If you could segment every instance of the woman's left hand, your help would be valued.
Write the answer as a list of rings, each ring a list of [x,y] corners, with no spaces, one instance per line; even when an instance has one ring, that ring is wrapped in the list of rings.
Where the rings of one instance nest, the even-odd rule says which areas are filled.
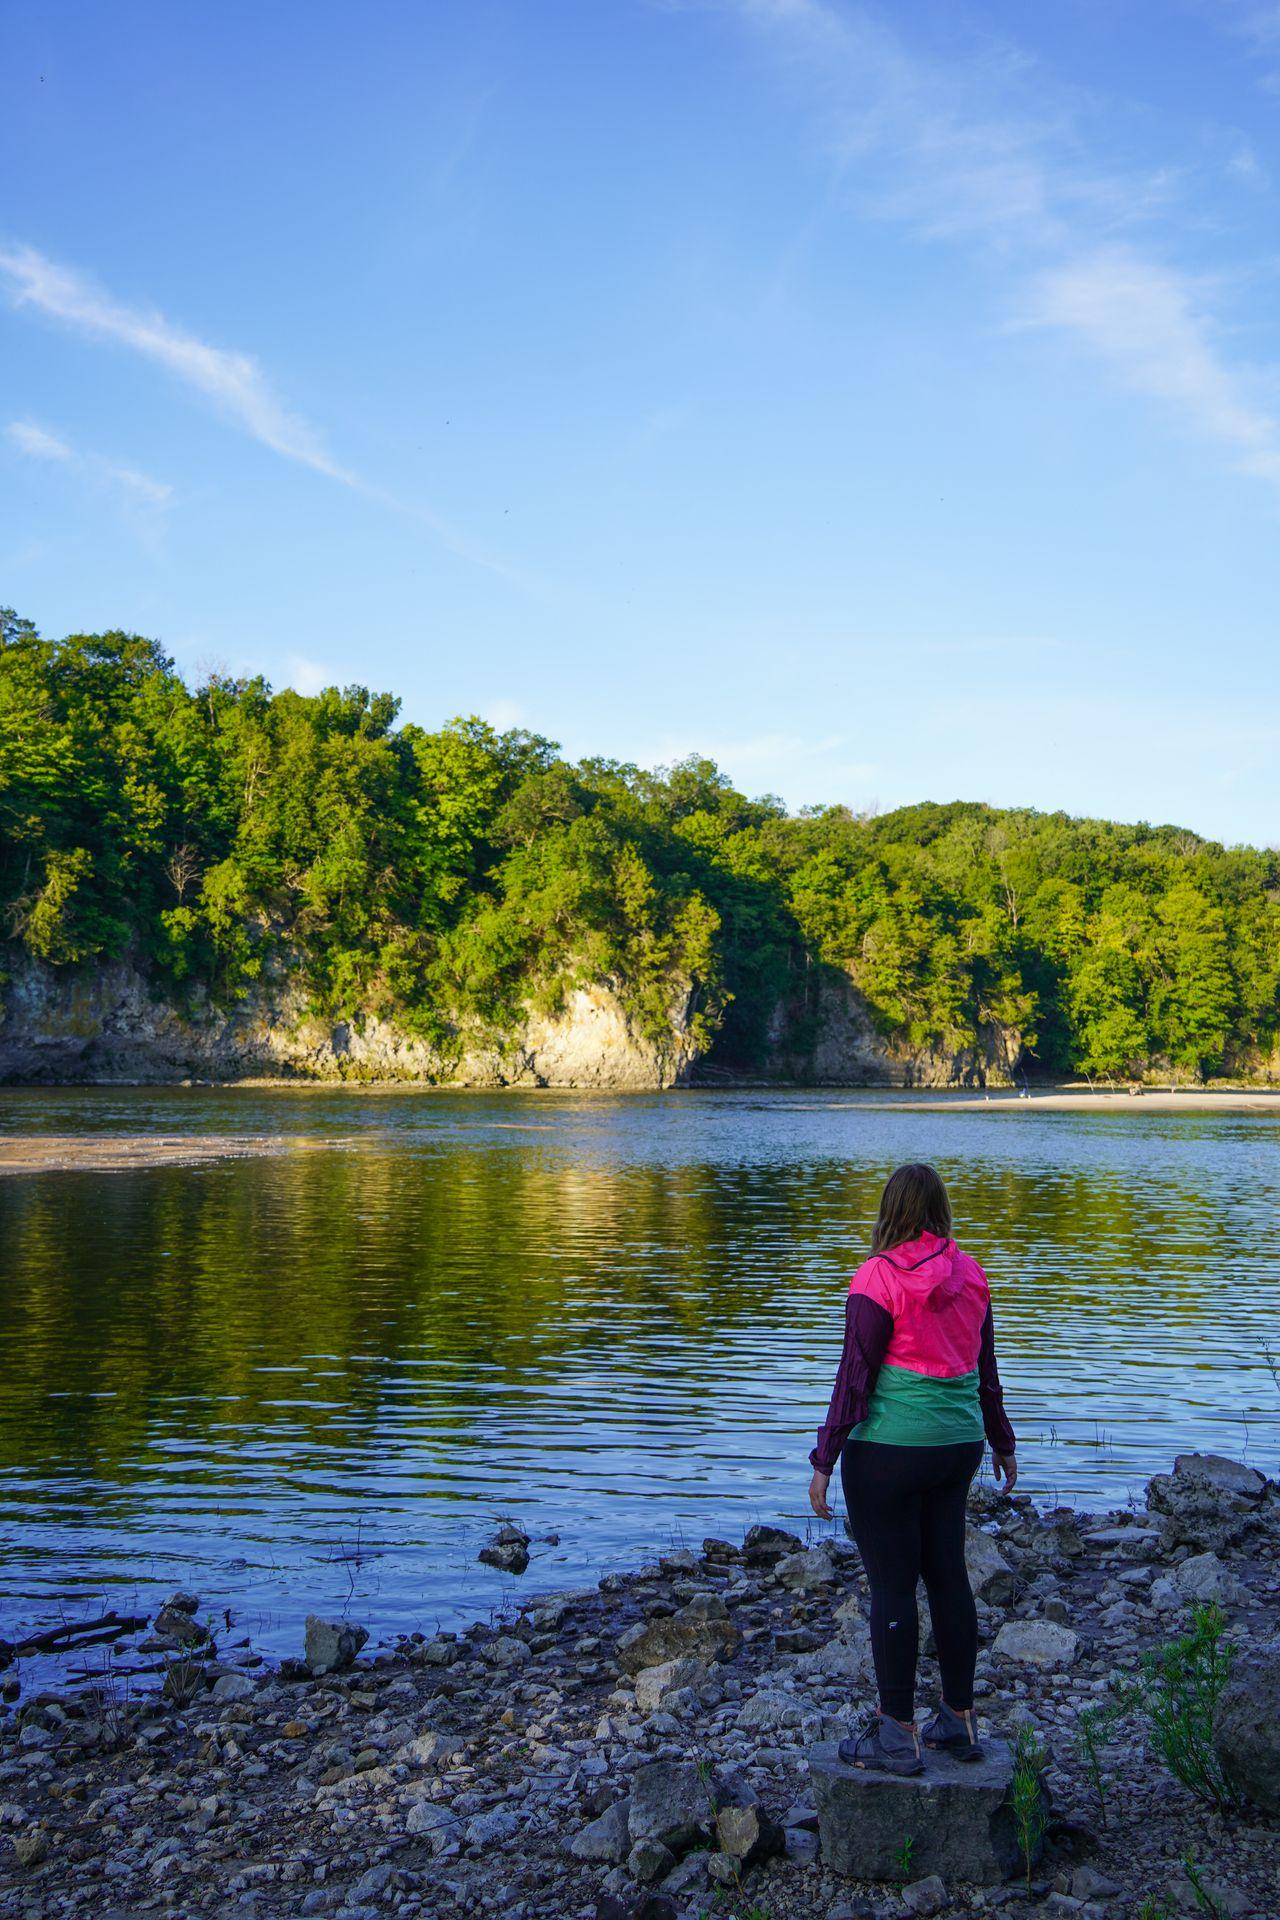
[[[823,1520],[831,1520],[833,1515],[827,1499],[827,1493],[830,1475],[814,1470],[809,1489],[809,1498],[811,1507],[816,1516]]]

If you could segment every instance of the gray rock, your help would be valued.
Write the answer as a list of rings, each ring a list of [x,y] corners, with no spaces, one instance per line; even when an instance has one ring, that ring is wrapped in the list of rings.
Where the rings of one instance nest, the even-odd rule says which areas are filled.
[[[529,1564],[528,1548],[531,1538],[519,1527],[508,1523],[498,1530],[479,1552],[477,1559],[500,1570],[517,1575],[524,1574]]]
[[[397,1747],[392,1758],[401,1765],[433,1766],[456,1756],[464,1750],[465,1742],[460,1735],[428,1730]]]
[[[1045,1620],[1005,1621],[997,1634],[993,1647],[995,1655],[1043,1669],[1061,1668],[1073,1664],[1078,1652],[1078,1637],[1074,1631],[1056,1622]]]
[[[1204,1876],[1202,1882],[1204,1890],[1215,1914],[1227,1916],[1227,1920],[1239,1920],[1253,1911],[1253,1902],[1240,1890]],[[1191,1915],[1201,1915],[1205,1911],[1199,1895],[1189,1879],[1185,1877],[1174,1882],[1169,1889],[1172,1904],[1179,1912]]]
[[[437,1855],[449,1850],[457,1851],[459,1837],[459,1824],[457,1818],[436,1802],[415,1801],[409,1810],[405,1823],[406,1832],[425,1841],[431,1852]]]
[[[1073,1897],[1084,1902],[1095,1900],[1103,1901],[1117,1897],[1122,1890],[1119,1884],[1088,1864],[1082,1864],[1073,1871],[1070,1881],[1070,1891]]]
[[[927,1756],[925,1773],[907,1778],[843,1766],[832,1741],[811,1749],[809,1759],[824,1860],[832,1870],[866,1880],[893,1879],[899,1874],[904,1839],[912,1839],[912,1863],[923,1877],[942,1872],[948,1882],[997,1883],[1017,1871],[1022,1864],[1011,1801],[1013,1758],[1007,1742],[987,1737],[982,1760],[960,1767],[947,1756]]]
[[[627,1870],[633,1880],[642,1885],[651,1884],[669,1874],[676,1864],[676,1855],[667,1847],[655,1839],[643,1839],[633,1845],[627,1857]]]
[[[764,1687],[750,1695],[737,1715],[737,1725],[744,1730],[770,1730],[786,1725],[799,1725],[803,1717],[803,1710],[800,1703],[794,1696],[779,1689]]]
[[[493,1640],[481,1646],[481,1657],[489,1664],[501,1669],[511,1669],[527,1665],[533,1657],[530,1647],[518,1635],[500,1634]]]
[[[367,1629],[348,1620],[327,1620],[315,1615],[308,1615],[305,1621],[304,1636],[304,1661],[311,1673],[316,1676],[349,1668],[368,1639]]]
[[[481,1850],[500,1845],[513,1837],[519,1832],[520,1822],[517,1816],[506,1808],[498,1807],[476,1815],[466,1825],[464,1837],[468,1847],[475,1850]]]
[[[203,1645],[209,1641],[210,1636],[206,1628],[196,1621],[186,1609],[170,1601],[157,1614],[153,1623],[153,1631],[166,1640],[180,1645],[192,1647]],[[174,1596],[185,1599],[189,1596]]]
[[[1246,1590],[1240,1581],[1215,1554],[1206,1552],[1192,1556],[1178,1565],[1171,1576],[1179,1592],[1187,1601],[1198,1603],[1215,1602],[1221,1605],[1238,1604],[1245,1596]]]
[[[708,1877],[707,1870],[708,1855],[704,1852],[695,1852],[686,1856],[662,1879],[660,1891],[664,1894],[677,1900],[686,1895],[702,1891],[706,1886]]]
[[[785,1851],[785,1831],[771,1818],[762,1806],[757,1804],[721,1807],[716,1817],[716,1837],[720,1852],[746,1868]]]
[[[1271,1816],[1280,1815],[1280,1641],[1242,1661],[1218,1701],[1213,1732],[1215,1749],[1227,1781],[1240,1796]]]
[[[639,1767],[632,1778],[628,1826],[632,1844],[653,1840],[671,1849],[673,1854],[685,1851],[710,1833],[714,1818],[710,1796],[692,1761],[658,1761]]]
[[[907,1912],[917,1915],[928,1916],[938,1913],[948,1904],[947,1888],[941,1876],[935,1873],[912,1882],[902,1889],[902,1903]]]
[[[741,1643],[741,1634],[729,1618],[727,1608],[716,1594],[697,1597],[674,1614],[637,1625],[620,1636],[617,1645],[617,1658],[624,1672],[633,1673],[687,1656],[709,1661],[731,1658]]]
[[[215,1682],[211,1691],[212,1700],[222,1702],[250,1699],[254,1695],[257,1689],[254,1681],[247,1674],[232,1672],[221,1675]]]
[[[387,1890],[395,1870],[389,1862],[380,1862],[367,1869],[352,1887],[347,1897],[348,1904],[357,1904],[378,1901]]]
[[[48,1836],[40,1828],[32,1828],[14,1836],[13,1845],[18,1867],[29,1870],[44,1862],[49,1852]]]
[[[1219,1456],[1192,1454],[1177,1457],[1172,1475],[1156,1475],[1147,1485],[1147,1507],[1162,1517],[1162,1544],[1167,1551],[1179,1545],[1190,1545],[1198,1551],[1219,1553],[1242,1542],[1256,1527],[1259,1510],[1268,1493],[1268,1481],[1253,1469]]]
[[[752,1525],[744,1538],[742,1557],[747,1566],[770,1566],[785,1557],[802,1551],[803,1543],[796,1535],[769,1525]]]
[[[780,1584],[792,1591],[803,1593],[819,1591],[837,1582],[841,1577],[835,1566],[831,1552],[825,1542],[812,1549],[785,1556],[775,1563],[775,1574]]]
[[[784,1845],[785,1857],[794,1865],[804,1869],[818,1865],[820,1846],[818,1833],[798,1828],[786,1828]]]
[[[635,1692],[637,1710],[643,1714],[650,1714],[659,1710],[665,1695],[686,1688],[697,1688],[705,1684],[710,1677],[710,1671],[705,1662],[688,1655],[643,1669],[636,1675]]]
[[[980,1529],[970,1525],[966,1527],[965,1556],[966,1568],[972,1589],[977,1598],[996,1605],[1004,1605],[1011,1601],[1017,1592],[1018,1580],[994,1539]]]
[[[629,1848],[629,1826],[630,1800],[622,1798],[576,1835],[570,1844],[570,1851],[575,1857],[586,1860],[613,1863],[620,1862],[626,1858]]]

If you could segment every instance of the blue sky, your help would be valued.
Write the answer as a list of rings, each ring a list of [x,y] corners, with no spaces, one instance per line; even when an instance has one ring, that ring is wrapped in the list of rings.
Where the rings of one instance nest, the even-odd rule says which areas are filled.
[[[1182,823],[1227,840],[1279,841],[1276,631],[1280,594],[1280,6],[1232,0],[1065,0],[869,7],[843,0],[457,0],[190,6],[9,0],[1,33],[6,109],[0,131],[0,596],[52,633],[119,625],[158,636],[188,673],[212,663],[311,691],[332,681],[393,688],[423,725],[466,711],[551,734],[569,750],[655,763],[706,750],[748,791],[865,806],[957,797]]]

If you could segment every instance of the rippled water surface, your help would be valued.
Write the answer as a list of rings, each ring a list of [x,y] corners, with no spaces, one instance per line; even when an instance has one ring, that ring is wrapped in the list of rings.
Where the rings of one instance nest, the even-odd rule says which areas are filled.
[[[259,1645],[297,1651],[303,1614],[347,1606],[382,1632],[469,1619],[517,1591],[579,1583],[672,1541],[740,1531],[756,1517],[802,1522],[811,1446],[837,1360],[847,1274],[864,1253],[881,1181],[902,1159],[931,1158],[949,1180],[961,1236],[991,1274],[1007,1400],[1020,1436],[1023,1486],[1044,1501],[1124,1503],[1181,1448],[1207,1446],[1276,1470],[1280,1398],[1264,1350],[1278,1343],[1280,1123],[1270,1117],[1182,1114],[928,1111],[822,1094],[628,1096],[169,1090],[0,1092],[4,1131],[286,1135],[324,1144],[271,1157],[119,1173],[53,1172],[0,1179],[0,1636],[103,1594],[147,1603],[181,1583],[234,1612]],[[477,1547],[506,1514],[545,1536],[522,1583],[476,1564]]]

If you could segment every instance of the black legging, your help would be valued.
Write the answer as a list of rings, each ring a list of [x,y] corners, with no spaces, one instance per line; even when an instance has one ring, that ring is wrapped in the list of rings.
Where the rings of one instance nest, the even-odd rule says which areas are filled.
[[[871,1641],[882,1712],[907,1723],[913,1719],[918,1643],[917,1580],[925,1580],[945,1702],[958,1712],[972,1707],[977,1644],[976,1610],[964,1560],[966,1493],[983,1456],[982,1442],[916,1447],[853,1440],[845,1446],[842,1458],[842,1483],[853,1536],[861,1554],[871,1591]]]

